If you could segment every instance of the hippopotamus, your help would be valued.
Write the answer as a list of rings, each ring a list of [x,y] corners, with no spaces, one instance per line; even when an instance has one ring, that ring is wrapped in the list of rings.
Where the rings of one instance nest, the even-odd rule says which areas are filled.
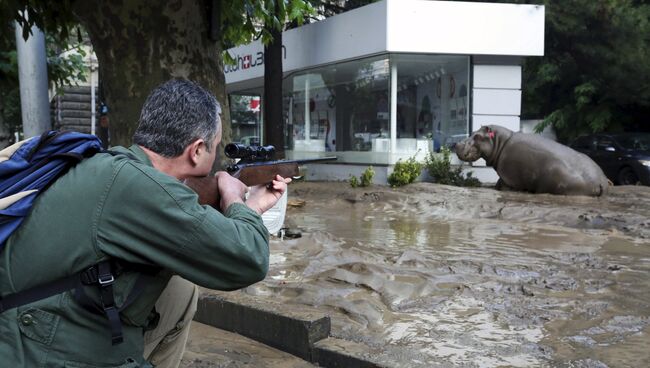
[[[482,127],[467,138],[455,145],[455,152],[460,160],[470,162],[483,158],[489,166],[493,167],[499,176],[496,189],[506,189],[536,193],[547,193],[565,195],[601,196],[606,194],[609,188],[609,183],[601,168],[589,157],[566,146],[536,134],[519,133],[497,125],[488,125]]]

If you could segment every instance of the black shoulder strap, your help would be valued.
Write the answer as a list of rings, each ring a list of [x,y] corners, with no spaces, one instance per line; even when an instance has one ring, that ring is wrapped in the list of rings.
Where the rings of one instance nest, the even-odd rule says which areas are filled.
[[[10,309],[32,303],[69,290],[75,290],[75,297],[85,308],[95,307],[103,312],[108,319],[111,331],[112,345],[123,343],[122,328],[119,312],[123,310],[141,295],[147,282],[161,270],[157,267],[144,265],[136,265],[120,263],[113,260],[107,260],[98,263],[79,273],[16,293],[0,298],[0,313]],[[115,303],[113,285],[116,277],[123,269],[138,270],[140,275],[124,303],[119,308]],[[83,290],[83,285],[94,285],[99,288],[101,306],[96,306],[86,295]]]

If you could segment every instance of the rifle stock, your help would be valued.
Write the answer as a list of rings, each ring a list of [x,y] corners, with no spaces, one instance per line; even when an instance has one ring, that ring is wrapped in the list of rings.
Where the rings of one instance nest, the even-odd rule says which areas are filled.
[[[303,160],[284,160],[255,162],[244,164],[235,165],[233,170],[230,174],[241,181],[247,186],[264,185],[271,183],[278,174],[284,178],[300,176],[300,172],[299,168],[301,164],[312,162],[337,160],[335,156],[322,158]],[[219,210],[219,192],[216,177],[212,176],[197,178],[189,178],[185,180],[185,184],[197,193],[199,197],[198,202],[203,205],[209,205],[218,210]]]
[[[220,211],[219,200],[219,194],[216,176],[207,176],[205,177],[195,177],[186,179],[184,183],[190,188],[198,194],[198,202],[203,205],[208,205]]]

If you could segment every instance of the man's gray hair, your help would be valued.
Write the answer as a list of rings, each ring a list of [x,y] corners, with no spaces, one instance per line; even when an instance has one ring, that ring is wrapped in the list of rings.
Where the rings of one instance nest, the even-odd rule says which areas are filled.
[[[171,158],[180,156],[188,145],[197,139],[203,139],[206,143],[208,153],[212,148],[213,141],[221,124],[220,119],[221,108],[215,97],[208,91],[191,81],[180,79],[173,79],[164,83],[153,90],[144,103],[141,113],[138,126],[133,137],[134,143],[144,147],[164,157]]]

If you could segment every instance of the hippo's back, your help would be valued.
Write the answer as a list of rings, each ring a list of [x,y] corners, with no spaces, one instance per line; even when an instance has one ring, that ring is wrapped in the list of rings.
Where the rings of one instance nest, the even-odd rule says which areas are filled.
[[[535,165],[539,171],[538,192],[561,194],[584,195],[597,196],[605,194],[608,190],[609,182],[601,168],[588,156],[560,143],[535,134],[515,133],[509,142],[511,146],[509,154],[527,156],[530,160],[529,165]]]

